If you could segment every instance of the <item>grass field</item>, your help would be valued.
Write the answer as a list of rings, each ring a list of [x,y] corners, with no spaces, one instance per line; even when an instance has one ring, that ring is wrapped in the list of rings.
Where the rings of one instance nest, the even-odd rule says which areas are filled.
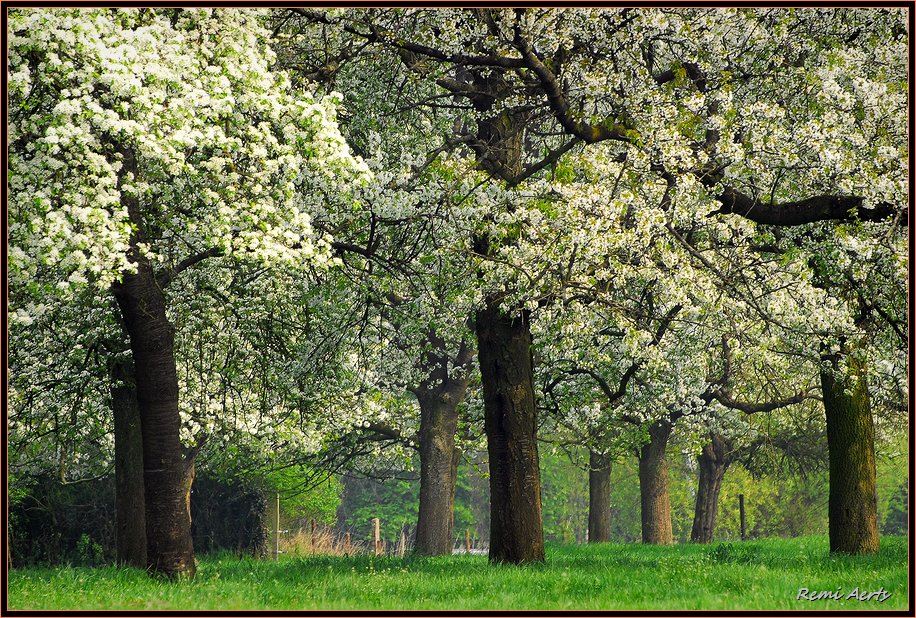
[[[879,555],[829,557],[826,536],[795,539],[768,539],[741,543],[663,547],[612,544],[601,546],[548,546],[547,564],[531,566],[491,566],[483,556],[457,556],[437,558],[337,557],[282,558],[279,562],[240,559],[229,555],[200,557],[198,577],[192,582],[172,583],[154,580],[140,570],[108,568],[13,569],[9,576],[9,609],[215,610],[284,609],[354,610],[427,609],[471,610],[492,609],[784,609],[871,610],[908,609],[907,539],[899,537],[884,537]],[[797,600],[800,590],[840,592],[840,600]],[[885,601],[846,599],[857,587],[862,595],[882,588],[891,595]]]

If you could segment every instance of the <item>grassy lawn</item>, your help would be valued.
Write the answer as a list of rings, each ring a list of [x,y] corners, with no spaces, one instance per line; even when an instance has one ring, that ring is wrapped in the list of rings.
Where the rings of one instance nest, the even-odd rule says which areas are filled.
[[[795,539],[768,539],[742,543],[661,547],[613,544],[602,546],[548,546],[547,564],[522,567],[489,565],[485,556],[459,556],[436,558],[313,557],[262,561],[225,556],[201,556],[198,577],[192,582],[171,583],[154,580],[140,570],[107,568],[14,569],[9,576],[9,609],[217,610],[286,609],[354,610],[421,609],[479,610],[484,609],[772,609],[883,610],[907,608],[907,546],[905,537],[884,537],[879,555],[830,557],[826,536]],[[815,591],[840,591],[842,600],[797,600],[800,587]],[[845,599],[857,587],[862,594],[882,588],[891,594],[884,602]]]

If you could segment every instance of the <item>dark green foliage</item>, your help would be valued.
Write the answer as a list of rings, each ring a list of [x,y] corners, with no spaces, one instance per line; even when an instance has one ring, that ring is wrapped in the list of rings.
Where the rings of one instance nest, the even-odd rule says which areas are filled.
[[[890,498],[886,516],[882,528],[883,534],[898,535],[905,535],[908,531],[908,477],[897,488]]]
[[[362,478],[344,477],[343,483],[344,487],[343,496],[338,516],[339,523],[353,534],[354,540],[372,540],[372,518],[380,518],[380,532],[382,539],[390,543],[397,543],[402,530],[408,530],[407,534],[416,527],[419,498],[419,483],[415,481],[392,479],[382,481]]]
[[[94,566],[114,561],[114,486],[113,477],[70,484],[62,484],[54,477],[43,475],[32,478],[28,492],[17,492],[18,499],[10,506],[10,530],[12,563],[17,566],[45,564],[68,564]]]
[[[28,484],[18,485],[10,510],[11,555],[14,566],[56,565],[65,564],[89,566],[99,566],[115,562],[115,492],[113,476],[77,483],[61,484],[58,479],[46,475],[30,478]],[[266,551],[265,498],[259,490],[220,482],[201,474],[195,480],[191,495],[192,532],[195,550],[205,552],[226,550],[260,556]]]
[[[94,542],[90,536],[84,533],[79,539],[77,543],[77,552],[79,556],[79,564],[94,567],[102,566],[106,563],[105,554],[105,550],[101,544]]]
[[[270,524],[266,520],[266,500],[263,493],[203,477],[195,480],[191,494],[192,535],[195,551],[203,553],[225,549],[256,556],[267,555],[267,530]]]

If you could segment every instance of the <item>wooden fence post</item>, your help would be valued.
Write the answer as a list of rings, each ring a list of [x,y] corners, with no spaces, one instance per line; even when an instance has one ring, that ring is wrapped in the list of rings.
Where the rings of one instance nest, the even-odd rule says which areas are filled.
[[[744,540],[746,539],[746,519],[745,512],[744,495],[739,493],[739,505],[740,525],[740,529],[741,539]]]
[[[402,526],[399,543],[398,550],[398,557],[403,558],[406,551],[406,537],[404,528]]]
[[[375,555],[378,556],[382,553],[382,548],[380,534],[380,518],[373,518],[374,537],[375,551]]]
[[[466,529],[466,553],[470,554],[471,553],[471,549],[470,534],[469,529]]]
[[[311,532],[310,537],[310,546],[313,552],[314,552],[317,540],[316,537],[316,521],[313,517],[310,521]]]

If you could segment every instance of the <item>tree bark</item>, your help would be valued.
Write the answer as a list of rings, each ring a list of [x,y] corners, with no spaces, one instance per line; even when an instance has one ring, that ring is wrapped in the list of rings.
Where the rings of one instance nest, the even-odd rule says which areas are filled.
[[[147,568],[147,551],[142,436],[132,362],[113,366],[111,391],[114,427],[115,452],[116,514],[116,559],[118,564],[142,568]]]
[[[695,511],[691,536],[692,541],[698,543],[710,543],[713,539],[717,514],[717,506],[724,474],[730,463],[730,444],[720,435],[711,431],[709,441],[703,448],[698,458],[699,470],[699,481],[695,506]]]
[[[828,508],[830,551],[834,553],[873,553],[879,550],[879,536],[877,522],[876,470],[874,448],[874,430],[867,384],[865,361],[855,354],[844,351],[824,358],[831,366],[821,370],[821,378],[827,429],[829,456],[829,503]],[[847,367],[845,372],[842,366],[844,359]]]
[[[537,429],[532,377],[531,334],[526,314],[511,318],[500,311],[497,303],[489,298],[486,307],[475,314],[485,413],[485,430],[488,442],[491,498],[491,531],[489,561],[497,563],[518,563],[541,562],[545,561],[540,495],[539,467],[536,434]]]
[[[174,328],[167,319],[165,296],[149,261],[139,250],[139,244],[144,241],[144,221],[139,200],[125,191],[121,197],[135,230],[131,240],[130,258],[137,267],[137,273],[124,273],[122,282],[113,285],[112,290],[123,317],[123,326],[129,338],[134,363],[136,392],[141,425],[143,455],[148,569],[171,578],[191,578],[196,572],[190,522],[190,489],[194,474],[194,458],[181,445],[177,371],[174,350]],[[137,161],[131,149],[123,149],[124,162],[120,172],[122,183],[128,173],[138,175]]]
[[[760,202],[742,193],[731,187],[727,187],[717,198],[721,205],[719,209],[711,214],[736,214],[758,223],[779,226],[796,226],[819,221],[837,220],[842,221],[858,220],[867,221],[882,221],[891,219],[901,212],[901,225],[907,225],[907,210],[888,203],[882,203],[866,208],[862,197],[854,196],[820,195],[793,202],[775,203]]]
[[[483,394],[490,476],[490,562],[519,564],[545,561],[540,491],[540,476],[537,445],[537,423],[534,397],[530,326],[527,311],[518,310],[514,317],[503,313],[496,298],[488,297],[484,308],[476,312],[476,328]],[[510,183],[522,173],[526,127],[533,117],[533,112],[525,106],[497,108],[497,104],[511,96],[512,92],[503,71],[471,70],[472,89],[459,88],[452,92],[468,99],[478,113],[476,139],[468,143],[476,155],[477,167]],[[474,250],[482,256],[490,253],[489,237],[474,237]],[[486,22],[486,13],[481,11],[478,16]]]
[[[589,455],[589,500],[588,523],[588,543],[605,543],[610,541],[611,523],[610,498],[610,485],[611,463],[606,456],[590,450]]]
[[[464,345],[455,364],[463,369],[459,375],[450,377],[447,372],[447,357],[435,357],[435,368],[430,374],[430,378],[415,391],[420,405],[420,496],[415,551],[422,555],[450,555],[452,551],[452,540],[454,504],[458,462],[460,455],[455,445],[458,417],[458,405],[463,401],[469,380],[468,365],[474,353]]]
[[[193,458],[186,458],[179,436],[181,421],[178,406],[178,384],[174,350],[174,331],[166,316],[164,295],[156,283],[149,263],[141,257],[137,274],[125,275],[123,282],[115,286],[115,296],[121,309],[126,330],[130,339],[136,371],[136,390],[142,431],[148,568],[171,577],[193,577],[196,570],[191,536],[189,498],[194,471]]]
[[[421,403],[420,474],[420,495],[415,548],[417,553],[423,555],[450,555],[452,551],[453,514],[458,461],[460,456],[455,446],[455,433],[457,426],[457,411],[446,403],[439,405]]]
[[[673,544],[673,539],[666,453],[667,443],[672,427],[668,420],[664,419],[653,424],[649,429],[650,442],[640,448],[639,465],[639,476],[640,482],[642,535],[643,543],[661,545]]]

